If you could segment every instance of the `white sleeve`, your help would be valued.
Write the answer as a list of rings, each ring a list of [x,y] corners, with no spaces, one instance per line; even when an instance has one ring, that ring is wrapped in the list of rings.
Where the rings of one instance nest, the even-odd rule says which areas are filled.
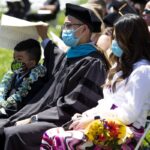
[[[115,115],[118,119],[126,124],[130,124],[136,121],[140,115],[140,114],[145,107],[150,106],[150,100],[149,102],[150,96],[150,67],[148,66],[143,66],[141,67],[136,69],[130,76],[127,82],[125,89],[125,97],[126,101],[119,107],[114,110],[111,110],[110,114],[111,113]],[[111,112],[113,111],[113,113]]]

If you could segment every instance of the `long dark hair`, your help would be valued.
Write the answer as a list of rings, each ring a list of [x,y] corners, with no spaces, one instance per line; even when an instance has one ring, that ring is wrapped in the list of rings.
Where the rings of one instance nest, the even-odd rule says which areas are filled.
[[[133,64],[138,61],[142,59],[145,59],[150,61],[150,35],[146,23],[143,19],[143,18],[137,15],[133,14],[127,14],[118,19],[114,26],[115,36],[115,37],[118,44],[122,49],[123,51],[123,55],[119,58],[116,57],[116,59],[117,65],[109,71],[108,76],[108,81],[109,81],[106,85],[106,86],[110,86],[114,89],[112,90],[115,91],[116,83],[123,80],[123,79],[128,78],[131,73],[133,70]],[[112,79],[116,72],[120,71],[120,70],[124,73],[117,79],[115,83],[111,84]]]

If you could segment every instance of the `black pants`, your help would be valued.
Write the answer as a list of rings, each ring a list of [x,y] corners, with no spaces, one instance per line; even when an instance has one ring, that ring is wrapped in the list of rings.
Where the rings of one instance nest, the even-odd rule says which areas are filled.
[[[25,125],[15,126],[10,127],[6,127],[2,129],[1,128],[0,139],[1,143],[0,148],[0,150],[39,150],[43,133],[48,129],[55,127],[56,127],[56,125],[52,123],[42,122],[38,122],[29,124]],[[5,139],[5,144],[4,142]]]
[[[4,134],[4,128],[0,128],[0,149],[3,150],[4,148],[5,137]]]

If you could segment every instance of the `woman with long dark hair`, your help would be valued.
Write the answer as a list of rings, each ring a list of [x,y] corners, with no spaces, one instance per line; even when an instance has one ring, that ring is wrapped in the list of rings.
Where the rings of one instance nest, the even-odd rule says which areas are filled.
[[[150,35],[147,26],[145,22],[139,15],[128,14],[123,16],[115,23],[114,28],[114,39],[112,42],[112,52],[114,56],[115,63],[108,73],[108,77],[105,83],[103,92],[104,94],[104,99],[100,100],[98,105],[92,109],[89,110],[80,115],[81,114],[76,114],[72,117],[73,121],[69,127],[70,131],[66,131],[62,128],[56,128],[48,130],[44,133],[41,146],[41,150],[53,150],[57,149],[66,150],[71,150],[75,149],[80,150],[88,148],[94,149],[93,145],[89,145],[84,130],[93,120],[98,118],[105,119],[112,119],[121,121],[125,125],[129,127],[132,132],[132,138],[122,145],[120,149],[134,150],[135,144],[139,139],[142,134],[143,134],[147,116],[150,109],[150,45]],[[113,149],[112,147],[104,148],[108,150]],[[103,147],[99,147],[99,149],[103,149]]]

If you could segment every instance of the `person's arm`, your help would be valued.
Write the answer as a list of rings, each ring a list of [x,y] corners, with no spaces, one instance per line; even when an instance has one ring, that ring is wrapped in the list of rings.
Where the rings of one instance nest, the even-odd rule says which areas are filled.
[[[39,25],[41,26],[37,26],[37,31],[42,40],[42,45],[44,49],[44,63],[42,63],[46,66],[47,70],[47,80],[48,80],[52,77],[54,69],[55,69],[55,67],[59,61],[60,58],[64,56],[61,56],[64,54],[63,51],[60,50],[49,38],[47,34],[48,32],[48,26],[46,25]]]
[[[5,73],[0,84],[0,108],[4,102],[4,104],[7,103],[3,100],[6,100],[6,95],[7,97],[8,91],[9,91],[14,79],[15,79],[15,74],[11,71],[7,71],[9,72]]]
[[[53,14],[54,13],[57,13],[59,11],[60,7],[60,5],[59,0],[47,0],[44,4],[44,6],[40,8],[42,9],[51,10]]]
[[[36,26],[37,31],[42,40],[44,40],[48,38],[49,38],[48,35],[48,28],[49,26],[45,24],[44,25],[40,25]]]

